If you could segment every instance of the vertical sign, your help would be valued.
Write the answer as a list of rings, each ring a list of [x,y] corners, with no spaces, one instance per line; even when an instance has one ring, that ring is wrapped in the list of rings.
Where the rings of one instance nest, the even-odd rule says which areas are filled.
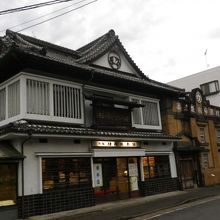
[[[93,163],[94,177],[94,183],[95,187],[99,187],[103,186],[102,170],[102,164],[100,163],[95,163],[94,165]]]

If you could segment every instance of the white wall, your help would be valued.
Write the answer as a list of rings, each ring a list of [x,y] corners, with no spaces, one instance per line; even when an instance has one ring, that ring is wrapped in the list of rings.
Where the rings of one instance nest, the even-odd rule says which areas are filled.
[[[195,88],[200,88],[200,85],[211,81],[218,80],[220,83],[220,67],[217,67],[210,69],[185,77],[169,82],[167,83],[170,85],[177,86],[175,87],[183,88],[187,91],[190,91]],[[220,106],[220,93],[209,96],[207,96],[207,100],[210,100],[210,104],[218,106]]]
[[[118,69],[121,71],[129,73],[136,75],[136,72],[128,62],[124,56],[123,54],[118,51],[117,51],[120,56],[121,60],[121,67]],[[108,53],[105,54],[100,58],[93,62],[94,64],[105,67],[112,69],[111,68],[108,62]]]

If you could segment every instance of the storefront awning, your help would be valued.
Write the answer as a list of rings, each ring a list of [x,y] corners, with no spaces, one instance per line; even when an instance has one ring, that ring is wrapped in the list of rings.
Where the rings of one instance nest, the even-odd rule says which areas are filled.
[[[6,142],[0,142],[0,160],[14,160],[23,159],[24,157],[21,153],[16,150],[13,146]]]

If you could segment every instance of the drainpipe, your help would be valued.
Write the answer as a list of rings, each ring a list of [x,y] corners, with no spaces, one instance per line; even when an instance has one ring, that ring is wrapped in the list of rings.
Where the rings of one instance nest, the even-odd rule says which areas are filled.
[[[182,178],[182,174],[180,170],[179,158],[179,154],[177,150],[178,142],[175,141],[174,144],[173,150],[175,158],[176,168],[178,181],[179,187],[180,190],[184,190],[183,188],[183,184],[182,180],[181,176]]]
[[[22,219],[23,219],[25,218],[24,213],[24,207],[25,209],[24,204],[24,159],[23,159],[21,164],[22,168],[21,172],[22,180]],[[27,141],[31,139],[32,136],[31,133],[28,133],[28,137],[21,143],[21,152],[24,157],[24,145]]]

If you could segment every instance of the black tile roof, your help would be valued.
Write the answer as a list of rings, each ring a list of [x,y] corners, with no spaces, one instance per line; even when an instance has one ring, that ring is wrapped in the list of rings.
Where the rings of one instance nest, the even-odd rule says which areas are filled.
[[[0,128],[0,134],[5,134],[13,132],[14,133],[19,133],[38,134],[42,134],[46,136],[49,135],[61,135],[77,136],[94,139],[99,137],[112,138],[136,138],[145,140],[148,139],[165,139],[170,140],[168,139],[175,140],[179,138],[169,135],[165,134],[161,132],[137,131],[118,131],[102,130],[87,128],[75,127],[64,125],[53,125],[47,124],[33,123],[22,120],[21,120],[14,123],[12,123],[4,127]]]
[[[185,90],[172,86],[150,79],[144,80],[146,79],[139,78],[124,74],[121,74],[110,69],[103,69],[92,66],[91,66],[84,64],[80,64],[67,59],[63,60],[56,57],[47,57],[40,54],[36,54],[31,51],[25,51],[26,54],[28,54],[40,57],[44,59],[52,61],[59,62],[63,64],[69,65],[80,69],[88,71],[94,74],[94,73],[111,78],[114,78],[120,80],[124,80],[128,82],[129,83],[135,83],[148,87],[152,87],[156,89],[160,89],[176,93],[181,94],[185,92]]]
[[[144,75],[131,58],[121,43],[118,37],[112,29],[107,33],[76,51],[65,48],[31,37],[18,33],[8,30],[6,32],[6,36],[0,38],[0,59],[6,55],[9,51],[13,50],[14,52],[18,51],[36,57],[49,61],[53,61],[59,63],[71,66],[71,67],[81,69],[90,72],[96,73],[101,76],[109,78],[127,81],[127,83],[136,83],[148,87],[152,87],[156,89],[160,89],[165,90],[169,92],[180,93],[184,92],[184,90],[179,88],[155,81],[148,78]],[[130,62],[138,73],[140,77],[124,74],[116,70],[108,69],[101,68],[97,66],[91,66],[87,64],[89,62],[103,55],[103,53],[107,52],[109,48],[116,44],[116,42],[125,56]]]
[[[116,35],[115,34],[114,30],[110,30],[110,31],[95,40],[84,46],[78,49],[77,52],[79,52],[81,58],[77,59],[77,62],[82,63],[88,63],[93,61],[97,59],[102,56],[110,50],[112,49],[116,44],[123,53],[126,58],[137,72],[140,78],[148,79],[139,68],[127,52],[119,39],[120,38]]]
[[[86,45],[78,49],[77,51],[80,55],[80,57],[77,61],[77,62],[82,63],[87,63],[94,60],[95,59],[100,55],[104,55],[102,54],[107,51],[116,41],[118,39],[118,35],[117,37],[112,29],[108,33],[102,36]]]

